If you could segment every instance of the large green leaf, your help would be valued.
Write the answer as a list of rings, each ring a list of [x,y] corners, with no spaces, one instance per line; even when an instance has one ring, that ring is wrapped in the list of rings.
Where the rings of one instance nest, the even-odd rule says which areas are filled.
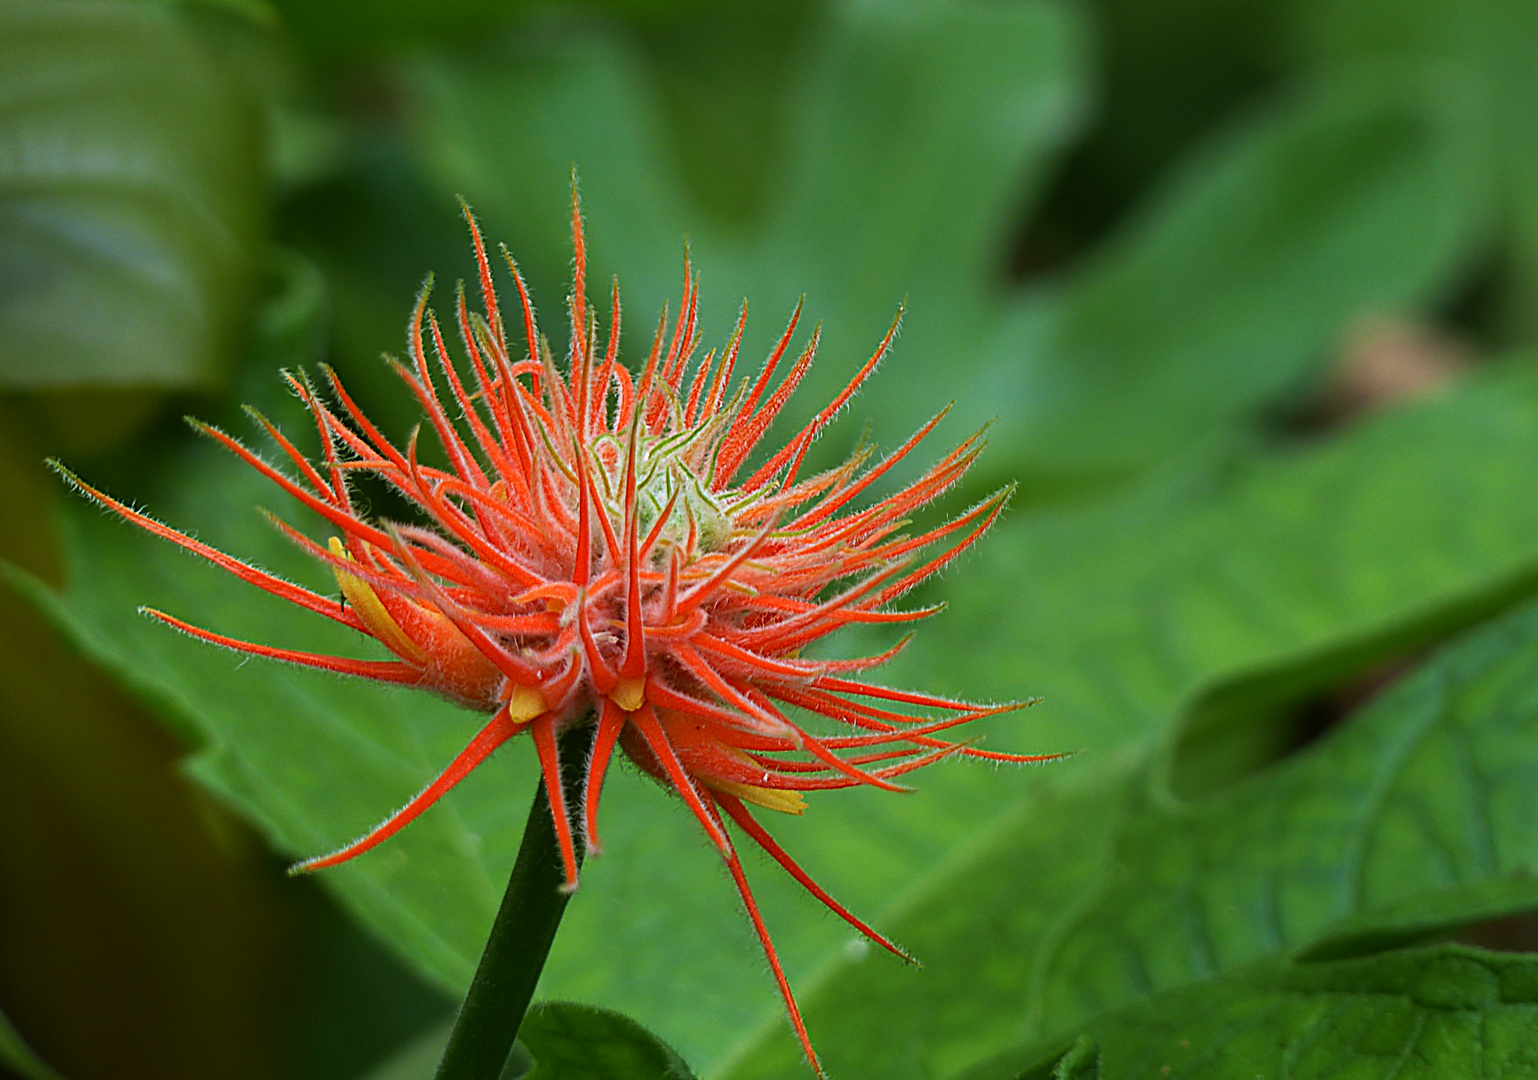
[[[321,63],[334,64],[341,60],[357,60],[430,44],[479,39],[494,33],[509,17],[540,5],[527,0],[451,0],[431,5],[405,0],[271,0],[293,37]],[[644,20],[661,20],[663,16],[697,14],[703,0],[566,0],[559,8],[589,9],[588,14],[626,15]]]
[[[219,59],[169,4],[16,0],[0,8],[0,384],[30,388],[74,385],[207,384],[217,380],[244,327],[265,195],[256,109]]]
[[[1024,517],[992,534],[943,588],[950,609],[894,665],[898,677],[965,694],[1044,697],[1011,745],[1105,748],[1165,721],[1206,694],[1216,681],[1252,676],[1325,652],[1400,651],[1478,616],[1462,605],[1532,588],[1538,529],[1529,463],[1538,459],[1538,374],[1524,364],[1468,382],[1436,403],[1406,409],[1360,426],[1336,440],[1270,454],[1239,454],[1179,474],[1097,507]]]
[[[1047,692],[1049,701],[995,737],[1038,749],[1115,746],[1139,739],[1218,680],[1387,637],[1406,623],[1442,624],[1476,599],[1492,605],[1524,581],[1538,552],[1538,511],[1526,494],[1526,467],[1538,457],[1538,389],[1529,375],[1476,383],[1448,400],[1375,421],[1332,446],[1157,487],[1108,508],[1067,513],[1001,530],[957,582],[977,579],[929,636],[936,644],[894,678],[991,694]],[[358,654],[359,643],[79,504],[62,521],[72,586],[52,603],[84,646],[154,698],[202,747],[193,772],[259,823],[281,851],[311,855],[349,838],[413,794],[467,739],[477,719],[429,698],[236,659],[147,624],[133,613],[145,602],[250,639]],[[777,1023],[780,1009],[724,874],[686,814],[635,773],[619,771],[605,797],[605,857],[590,861],[547,972],[545,992],[616,1007],[659,1032],[705,1071],[760,1023]],[[458,989],[467,981],[491,917],[535,778],[531,753],[516,745],[477,772],[436,809],[379,851],[323,878],[367,925],[442,985]],[[1032,781],[1012,772],[940,767],[921,779],[922,795],[830,798],[805,818],[773,823],[782,841],[844,900],[867,912],[928,880],[954,881],[942,866],[982,830],[1005,827]],[[176,450],[158,471],[136,466],[139,501],[205,538],[325,590],[332,586],[249,510],[273,493],[247,471],[206,448]],[[847,934],[765,861],[749,860],[772,928],[798,984],[843,954]],[[1073,876],[1073,863],[1049,852],[1055,874]]]
[[[521,1023],[518,1039],[502,1072],[505,1080],[641,1080],[694,1080],[694,1074],[672,1048],[633,1020],[615,1012],[569,1002],[544,1002],[533,1005]],[[368,1080],[429,1080],[433,1075],[451,1031],[446,1026],[419,1039],[369,1076]]]
[[[1053,1052],[1022,1072],[1006,1057],[968,1076],[969,1080],[1133,1080],[1176,1076],[1189,1080],[1223,1080],[1243,1076],[1315,1080],[1346,1076],[1368,1080],[1490,1080],[1531,1076],[1538,1049],[1538,962],[1530,957],[1448,946],[1329,964],[1268,966],[1180,991],[1160,995],[1095,1022],[1069,1053]]]
[[[1254,0],[1100,0],[1092,8],[1102,85],[1096,122],[1076,150],[1054,192],[1050,208],[1027,241],[1029,255],[1052,257],[1056,246],[1084,241],[1133,203],[1151,180],[1236,106],[1274,83],[1286,63],[1277,46],[1278,32],[1291,12],[1290,5]]]
[[[693,1080],[693,1074],[673,1050],[635,1022],[620,1014],[572,1003],[559,1002],[536,1005],[523,1020],[518,1037],[535,1060],[534,1069],[525,1075],[525,1080]]]
[[[1538,746],[1530,736],[1538,717],[1538,607],[1529,606],[1446,651],[1307,752],[1219,793],[1184,802],[1170,792],[1160,765],[1103,766],[1045,792],[995,832],[984,847],[937,878],[892,927],[896,937],[929,963],[917,976],[872,963],[849,962],[807,998],[808,1015],[830,1069],[853,1076],[936,1077],[952,1075],[1002,1045],[1024,1037],[1055,1036],[1141,995],[1190,983],[1331,937],[1337,954],[1366,939],[1375,945],[1538,905],[1538,835],[1529,825],[1538,809]],[[799,1053],[790,1039],[777,1037],[772,1051],[749,1055],[733,1077],[783,1076]]]

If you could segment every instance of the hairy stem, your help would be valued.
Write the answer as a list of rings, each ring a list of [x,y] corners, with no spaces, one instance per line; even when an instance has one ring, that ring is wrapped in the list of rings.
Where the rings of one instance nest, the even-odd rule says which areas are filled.
[[[537,787],[521,844],[508,885],[480,961],[435,1074],[435,1080],[499,1080],[533,994],[569,898],[560,888],[563,882],[562,864],[547,793],[542,783]],[[581,776],[595,736],[596,725],[585,723],[567,727],[559,736],[559,754],[567,806],[581,806]],[[583,855],[580,830],[575,830],[579,863]]]

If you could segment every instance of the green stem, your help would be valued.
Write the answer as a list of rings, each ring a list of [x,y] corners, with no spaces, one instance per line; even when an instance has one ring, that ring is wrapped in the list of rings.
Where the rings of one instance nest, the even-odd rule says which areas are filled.
[[[562,863],[547,792],[542,784],[537,788],[520,848],[503,899],[478,966],[437,1069],[434,1080],[499,1080],[545,963],[569,897],[560,887],[563,883]],[[568,809],[580,805],[581,776],[595,737],[595,725],[587,723],[567,727],[559,736],[559,758]],[[579,864],[584,854],[580,830],[574,830]]]

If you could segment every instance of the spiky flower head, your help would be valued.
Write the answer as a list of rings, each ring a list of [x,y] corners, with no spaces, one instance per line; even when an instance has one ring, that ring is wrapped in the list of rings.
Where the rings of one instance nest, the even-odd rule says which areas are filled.
[[[1010,709],[897,690],[856,678],[896,652],[854,659],[809,659],[803,649],[846,624],[907,624],[937,611],[889,606],[972,544],[997,519],[1004,491],[919,535],[903,535],[909,516],[962,479],[982,448],[975,434],[895,493],[871,502],[860,498],[935,429],[943,410],[883,460],[862,448],[836,469],[800,476],[811,444],[876,368],[896,335],[897,321],[841,393],[778,450],[755,459],[759,444],[814,360],[817,329],[781,375],[801,314],[799,305],[757,375],[734,383],[747,305],[723,348],[698,356],[698,280],[685,256],[682,300],[671,319],[665,308],[644,362],[634,371],[618,358],[621,307],[615,283],[604,348],[587,296],[583,220],[573,191],[574,275],[567,356],[558,364],[540,331],[519,269],[503,250],[519,300],[510,334],[482,237],[467,208],[484,310],[471,313],[462,285],[455,298],[461,360],[457,367],[423,288],[408,325],[409,361],[393,367],[419,403],[448,464],[445,469],[420,462],[416,431],[402,448],[376,428],[328,368],[329,401],[301,374],[284,377],[315,420],[322,452],[313,462],[269,420],[252,412],[288,463],[281,469],[217,427],[196,425],[331,525],[336,533],[322,544],[277,518],[277,526],[334,574],[342,599],[323,596],[218,551],[65,474],[80,490],[118,514],[265,590],[378,640],[395,658],[363,661],[236,640],[155,610],[146,613],[202,640],[247,653],[382,682],[426,688],[491,717],[437,779],[380,825],[340,850],[297,865],[313,871],[357,857],[399,831],[510,738],[528,732],[539,758],[570,889],[578,883],[573,816],[588,851],[599,851],[596,809],[615,747],[684,801],[724,858],[755,927],[809,1062],[821,1070],[724,822],[728,817],[822,902],[873,941],[907,960],[907,955],[819,888],[756,820],[747,806],[800,815],[807,792],[865,785],[900,792],[899,776],[951,755],[1024,763],[1058,757],[1000,754],[944,738],[949,729]],[[566,805],[556,750],[559,732],[576,723],[597,725],[580,808]],[[371,521],[354,501],[351,479],[360,473],[378,477],[418,508],[423,524]],[[825,721],[832,731],[810,731],[802,715]]]

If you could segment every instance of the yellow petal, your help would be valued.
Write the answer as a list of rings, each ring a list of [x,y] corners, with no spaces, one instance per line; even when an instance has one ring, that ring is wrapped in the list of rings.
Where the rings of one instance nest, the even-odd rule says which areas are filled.
[[[507,709],[510,717],[514,722],[523,723],[530,721],[547,711],[548,705],[544,696],[538,688],[524,685],[515,686],[507,703]]]
[[[407,635],[386,609],[373,589],[366,581],[339,568],[333,567],[334,576],[343,595],[362,621],[366,629],[389,649],[410,662],[424,667],[429,658],[428,654]],[[331,536],[328,546],[333,555],[351,561],[351,557],[340,539]]]
[[[720,778],[701,778],[706,784],[713,789],[735,796],[744,801],[767,809],[798,816],[804,813],[806,805],[803,793],[795,790],[759,787]]]

